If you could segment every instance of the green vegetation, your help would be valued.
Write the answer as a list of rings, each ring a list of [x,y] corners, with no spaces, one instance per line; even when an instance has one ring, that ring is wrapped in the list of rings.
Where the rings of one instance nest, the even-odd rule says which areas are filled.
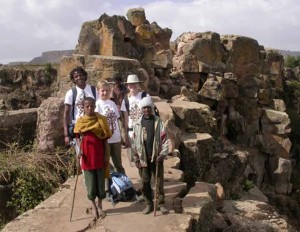
[[[233,200],[239,200],[240,199],[240,195],[238,193],[232,192],[230,194],[230,199]]]
[[[54,193],[59,186],[70,176],[75,173],[75,164],[76,160],[75,156],[71,154],[71,150],[64,151],[59,150],[54,154],[43,154],[37,153],[31,146],[31,150],[20,148],[17,143],[10,145],[10,148],[0,152],[0,180],[2,184],[5,183],[13,185],[12,192],[12,198],[7,203],[7,207],[12,208],[18,215],[34,207]],[[0,219],[1,224],[6,222]]]
[[[244,184],[243,186],[243,190],[247,192],[254,187],[254,185],[253,181],[247,179]]]
[[[294,165],[292,174],[291,179],[292,184],[293,182],[293,194],[295,198],[300,202],[300,182],[299,178],[300,170],[300,139],[299,141],[300,135],[300,81],[287,81],[284,88],[284,92],[285,96],[284,96],[287,109],[286,111],[289,116],[291,123],[291,132],[289,136],[292,143],[291,153],[291,157],[296,161]],[[300,61],[300,57],[298,57],[298,61]]]
[[[51,84],[52,80],[52,77],[51,79],[53,70],[51,63],[47,63],[45,69],[44,80],[45,84]]]
[[[285,91],[285,103],[287,104],[287,108],[294,108],[296,103],[297,105],[300,100],[300,82],[295,80],[293,81],[288,81],[286,82]]]
[[[286,81],[285,92],[285,101],[287,109],[287,112],[291,121],[291,125],[292,131],[290,135],[290,138],[293,145],[293,151],[291,152],[296,152],[299,154],[300,149],[299,148],[300,144],[299,140],[300,132],[300,118],[299,114],[300,102],[300,82],[298,81],[288,81],[287,83]]]
[[[298,57],[288,55],[285,59],[284,61],[285,65],[285,67],[294,68],[298,66],[300,66],[300,56],[296,56]]]

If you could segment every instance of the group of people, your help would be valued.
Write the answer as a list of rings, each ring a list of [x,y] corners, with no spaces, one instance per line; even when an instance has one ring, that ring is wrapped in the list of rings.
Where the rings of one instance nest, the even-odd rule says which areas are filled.
[[[94,217],[105,216],[102,204],[103,199],[107,196],[107,192],[109,188],[110,168],[110,157],[113,163],[114,171],[125,174],[125,170],[122,164],[121,153],[121,143],[130,150],[131,156],[135,163],[142,181],[141,191],[146,204],[143,214],[149,214],[154,210],[153,193],[151,182],[152,177],[157,173],[158,207],[163,215],[169,213],[165,206],[164,181],[163,161],[168,153],[168,145],[167,138],[164,126],[159,116],[155,115],[153,109],[154,105],[148,93],[144,98],[139,88],[140,81],[137,75],[133,74],[127,76],[126,86],[122,83],[122,79],[120,75],[116,74],[112,77],[113,83],[101,80],[97,84],[96,88],[87,83],[87,72],[81,67],[76,67],[70,73],[70,79],[74,82],[75,87],[67,91],[64,102],[65,106],[64,111],[64,129],[65,143],[68,147],[74,141],[77,157],[80,161],[80,167],[83,172],[84,180],[87,192],[87,198],[91,201]],[[96,204],[96,197],[98,201]]]

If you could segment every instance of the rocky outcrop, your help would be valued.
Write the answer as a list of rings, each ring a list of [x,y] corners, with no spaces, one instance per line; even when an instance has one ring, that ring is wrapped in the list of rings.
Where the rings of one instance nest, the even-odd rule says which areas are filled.
[[[30,66],[20,67],[0,66],[0,104],[1,110],[17,110],[21,109],[38,108],[42,101],[53,95],[55,95],[57,82],[57,71],[54,67],[50,66],[40,66],[34,67]]]
[[[270,165],[267,170],[271,171],[272,181],[278,173],[274,170],[282,170],[278,165],[279,158],[289,159],[291,143],[288,137],[290,130],[290,119],[285,112],[285,106],[282,100],[273,97],[283,92],[283,57],[278,53],[272,50],[265,50],[255,39],[234,35],[225,35],[221,36],[213,32],[206,32],[202,33],[183,33],[176,41],[176,51],[173,61],[173,72],[186,79],[190,85],[189,89],[199,95],[197,102],[206,104],[214,113],[213,118],[217,121],[218,135],[222,139],[256,148],[267,155],[270,162],[263,161],[259,166]],[[192,103],[186,103],[184,107],[185,117],[177,117],[178,121],[177,126],[182,129],[182,125],[192,122],[204,129],[209,123],[204,120],[196,121],[202,117],[196,117],[187,106]],[[215,157],[224,161],[229,160],[223,165],[228,166],[232,162],[236,164],[231,155],[235,153],[223,151],[221,147],[221,151],[215,151]],[[222,181],[220,174],[209,173],[211,180],[218,181],[228,186],[224,189],[232,189],[227,185],[228,181]],[[238,170],[245,170],[247,162],[243,164]],[[282,191],[271,184],[274,192]],[[214,159],[209,159],[214,168]],[[196,163],[204,159],[199,156]],[[180,115],[177,111],[173,108],[175,114]],[[221,168],[216,164],[216,170]],[[284,186],[290,186],[287,182]],[[246,160],[250,159],[246,155]],[[289,182],[289,178],[284,179]]]
[[[36,141],[37,145],[37,149],[41,152],[46,152],[50,153],[55,151],[58,147],[64,146],[63,122],[63,116],[64,102],[62,98],[58,98],[50,97],[42,103],[38,110],[37,133],[37,137]]]
[[[158,95],[160,87],[159,80],[168,77],[167,75],[172,67],[172,53],[169,46],[169,42],[172,34],[171,30],[167,28],[162,28],[155,22],[150,24],[146,18],[144,9],[140,8],[135,8],[128,10],[127,15],[128,20],[122,16],[109,16],[104,14],[97,20],[85,22],[82,26],[77,45],[76,44],[75,54],[113,56],[119,56],[139,60],[142,68],[146,70],[151,84],[150,88],[147,90],[153,95]],[[125,76],[130,70],[122,70]]]

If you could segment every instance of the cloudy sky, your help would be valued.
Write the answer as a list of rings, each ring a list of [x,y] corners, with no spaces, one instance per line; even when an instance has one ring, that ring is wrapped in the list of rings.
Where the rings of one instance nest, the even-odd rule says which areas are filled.
[[[258,43],[268,48],[272,48],[296,51],[300,51],[300,0],[294,0],[178,0],[171,0],[167,1],[161,0],[80,0],[0,0],[0,63],[6,63],[16,61],[29,61],[33,58],[39,56],[45,51],[74,49],[76,45],[81,26],[84,22],[97,19],[103,14],[126,16],[127,9],[135,7],[144,7],[147,19],[151,22],[155,21],[163,28],[167,27],[173,30],[172,40],[176,39],[181,33],[191,31],[195,32],[214,31],[221,35],[228,34],[234,34],[246,36],[256,39]]]

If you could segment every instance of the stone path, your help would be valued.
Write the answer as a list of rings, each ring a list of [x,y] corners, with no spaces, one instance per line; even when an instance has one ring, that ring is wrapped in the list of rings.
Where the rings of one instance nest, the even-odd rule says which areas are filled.
[[[67,232],[82,231],[125,231],[138,232],[142,231],[146,232],[171,231],[184,231],[190,227],[191,216],[183,214],[175,214],[172,208],[172,200],[176,193],[185,188],[185,183],[178,181],[180,173],[176,173],[176,169],[171,169],[165,168],[166,177],[165,187],[166,193],[166,205],[170,212],[168,215],[163,215],[158,211],[155,218],[153,214],[143,215],[142,211],[145,206],[143,202],[119,202],[114,208],[110,202],[104,201],[103,206],[107,216],[103,219],[94,220],[92,215],[89,213],[90,203],[87,199],[85,188],[82,181],[83,179],[80,174],[77,185],[75,201],[72,219],[70,222],[70,214],[74,187],[76,178],[70,178],[61,188],[58,192],[40,204],[36,208],[25,213],[6,225],[2,232],[23,231],[42,231],[46,232],[61,231]],[[122,153],[124,166],[127,173],[138,189],[139,186],[137,169],[130,166],[124,149]]]

